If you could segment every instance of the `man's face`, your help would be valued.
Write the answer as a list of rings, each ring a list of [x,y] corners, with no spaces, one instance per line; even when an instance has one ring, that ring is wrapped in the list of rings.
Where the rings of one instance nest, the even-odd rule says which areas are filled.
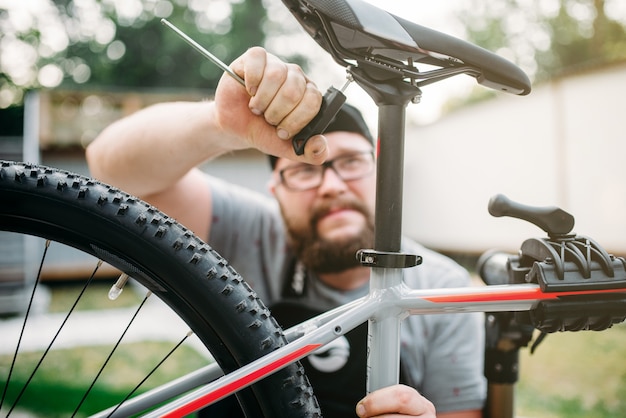
[[[326,168],[318,186],[305,190],[292,190],[281,180],[280,171],[287,177],[289,170],[297,170],[302,165],[285,159],[279,159],[274,170],[271,188],[279,203],[287,229],[290,242],[299,259],[308,267],[320,273],[337,272],[360,265],[355,258],[356,250],[373,247],[375,192],[375,170],[373,166],[366,174],[356,179],[343,180],[333,168]],[[336,161],[336,166],[341,173],[350,173],[352,163],[351,156],[369,159],[373,146],[361,135],[350,132],[333,132],[326,135],[330,149],[329,161]]]

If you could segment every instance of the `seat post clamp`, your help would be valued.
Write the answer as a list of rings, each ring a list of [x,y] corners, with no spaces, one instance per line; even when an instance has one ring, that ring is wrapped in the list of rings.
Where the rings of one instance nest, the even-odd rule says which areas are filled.
[[[416,266],[422,263],[422,257],[417,255],[393,252],[386,252],[369,249],[360,249],[356,255],[358,261],[364,266],[369,267],[392,268],[408,268]]]

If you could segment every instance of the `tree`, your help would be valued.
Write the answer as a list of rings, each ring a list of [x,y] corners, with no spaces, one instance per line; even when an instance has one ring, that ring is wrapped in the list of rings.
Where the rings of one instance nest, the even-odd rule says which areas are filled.
[[[265,37],[266,10],[261,0],[57,0],[29,1],[8,3],[12,5],[0,11],[0,109],[20,103],[26,89],[63,86],[70,87],[85,85],[109,88],[113,86],[138,88],[157,87],[180,88],[213,88],[221,75],[221,70],[193,49],[175,34],[160,23],[160,18],[166,18],[227,63],[231,61],[252,45],[262,45]]]
[[[619,0],[503,0],[496,2],[487,2],[480,0],[469,0],[468,7],[463,10],[462,21],[466,24],[467,38],[471,41],[515,61],[537,81],[549,79],[584,66],[595,65],[604,65],[626,59],[626,17]]]

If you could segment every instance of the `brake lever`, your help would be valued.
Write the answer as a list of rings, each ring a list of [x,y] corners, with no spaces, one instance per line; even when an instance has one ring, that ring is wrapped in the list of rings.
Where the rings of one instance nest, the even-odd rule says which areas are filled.
[[[315,117],[299,132],[292,139],[292,143],[295,154],[300,155],[304,154],[304,150],[307,140],[315,135],[323,133],[346,101],[346,96],[342,93],[352,80],[350,76],[345,85],[339,90],[331,86],[327,91],[323,97],[320,109]],[[245,81],[233,71],[230,67],[191,38],[166,19],[160,19],[162,23],[172,30],[196,50],[245,87]]]

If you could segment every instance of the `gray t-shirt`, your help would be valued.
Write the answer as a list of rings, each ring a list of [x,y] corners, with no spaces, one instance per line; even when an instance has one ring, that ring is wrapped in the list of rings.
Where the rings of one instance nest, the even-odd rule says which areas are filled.
[[[402,342],[401,354],[403,371],[408,382],[433,403],[439,412],[470,409],[482,409],[485,397],[486,383],[483,374],[484,340],[484,323],[480,314],[463,313],[457,314],[415,315],[403,321],[401,330]],[[213,204],[210,245],[223,256],[252,287],[266,305],[271,305],[279,300],[285,279],[289,255],[282,219],[276,202],[270,198],[246,189],[214,178],[209,178]],[[422,265],[404,270],[404,281],[410,288],[423,289],[469,286],[470,280],[468,273],[451,260],[408,239],[403,239],[403,251],[423,256]],[[329,309],[366,295],[368,291],[368,286],[349,291],[341,291],[327,286],[310,273],[307,278],[303,302],[324,309]]]

